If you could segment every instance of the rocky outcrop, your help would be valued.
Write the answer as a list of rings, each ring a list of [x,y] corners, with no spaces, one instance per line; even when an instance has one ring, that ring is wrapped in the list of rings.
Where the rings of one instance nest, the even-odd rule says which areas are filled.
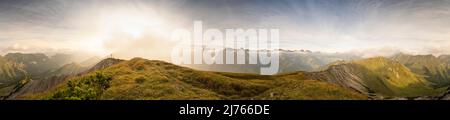
[[[353,89],[361,93],[366,93],[367,95],[370,91],[370,89],[364,84],[364,80],[360,77],[362,75],[357,75],[357,73],[354,68],[350,67],[346,64],[331,66],[326,70],[321,72],[316,72],[308,73],[305,75],[311,79],[326,81],[332,83],[345,87]]]

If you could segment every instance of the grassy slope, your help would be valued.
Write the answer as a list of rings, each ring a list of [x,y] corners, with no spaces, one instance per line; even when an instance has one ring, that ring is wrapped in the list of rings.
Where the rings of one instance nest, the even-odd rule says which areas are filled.
[[[264,76],[248,74],[224,73],[198,71],[164,62],[158,61],[153,61],[137,58],[123,62],[105,69],[79,77],[73,78],[67,83],[45,93],[25,96],[24,99],[147,99],[223,99],[367,99],[367,97],[351,90],[334,85],[329,83],[312,80],[305,80],[301,73],[288,74],[272,76]]]
[[[377,57],[375,58],[367,59],[353,62],[354,65],[358,65],[363,66],[364,70],[360,70],[358,71],[363,72],[364,76],[362,76],[365,81],[367,86],[376,92],[382,94],[386,96],[402,96],[406,97],[428,95],[432,95],[440,92],[429,87],[431,84],[422,77],[417,75],[412,72],[407,68],[401,64],[382,57]]]
[[[444,58],[445,57],[442,57],[438,58],[432,55],[413,55],[399,54],[391,58],[403,64],[407,67],[413,72],[423,76],[429,81],[435,84],[436,88],[437,87],[447,86],[450,85],[450,66],[448,62],[447,64]]]

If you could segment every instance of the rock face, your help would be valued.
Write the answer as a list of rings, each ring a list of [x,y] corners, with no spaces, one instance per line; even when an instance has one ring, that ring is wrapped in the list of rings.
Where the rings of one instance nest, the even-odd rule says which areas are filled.
[[[344,87],[350,88],[362,93],[366,94],[370,96],[384,97],[414,97],[428,95],[433,94],[438,91],[436,91],[430,87],[429,83],[423,78],[413,73],[403,65],[397,62],[381,57],[377,57],[363,60],[348,62],[335,63],[334,65],[330,65],[328,69],[320,72],[307,73],[307,76],[311,79],[316,79],[340,85]]]

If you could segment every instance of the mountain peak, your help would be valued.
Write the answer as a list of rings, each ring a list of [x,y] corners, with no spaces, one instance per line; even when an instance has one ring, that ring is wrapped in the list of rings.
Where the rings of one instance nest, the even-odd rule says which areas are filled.
[[[112,58],[107,58],[94,65],[90,70],[89,68],[88,72],[91,72],[99,70],[104,69],[111,66],[121,62],[124,61],[124,60]]]

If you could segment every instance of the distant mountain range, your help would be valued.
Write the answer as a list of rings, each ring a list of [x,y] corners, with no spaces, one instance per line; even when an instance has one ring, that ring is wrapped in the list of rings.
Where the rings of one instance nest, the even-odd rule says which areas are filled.
[[[362,59],[361,57],[356,55],[343,53],[329,53],[313,52],[309,50],[287,50],[279,49],[279,63],[279,69],[278,73],[284,73],[300,71],[308,71],[308,72],[321,70],[328,64],[337,61],[345,61]],[[205,64],[196,65],[198,64],[193,64],[183,65],[185,66],[201,70],[211,71],[226,72],[249,73],[256,74],[260,74],[260,68],[265,65],[259,64],[243,64],[245,65],[234,64],[228,65],[230,64],[210,64],[212,65]],[[257,58],[248,58],[251,56],[247,55],[251,52],[258,52],[254,50],[245,50],[246,60],[251,59],[259,59]],[[234,48],[234,53],[238,52]]]
[[[63,57],[47,57],[40,54],[10,54],[4,57],[0,57],[1,77],[0,89],[4,98],[11,99],[67,99],[78,100],[113,99],[252,99],[393,99],[450,99],[449,78],[449,56],[444,55],[437,57],[430,55],[417,55],[399,54],[389,57],[377,57],[364,59],[360,57],[348,54],[337,54],[300,51],[291,51],[283,50],[280,55],[280,73],[276,75],[258,75],[252,73],[259,73],[259,65],[249,65],[213,66],[209,65],[184,67],[161,61],[136,58],[129,60],[123,60],[110,58],[102,60],[96,57],[75,63]]]
[[[33,54],[13,53],[9,53],[4,56],[4,58],[17,63],[22,64],[24,65],[24,69],[32,78],[36,78],[43,74],[45,72],[47,72],[52,69],[56,69],[66,64],[73,62],[72,60],[71,62],[71,55],[63,54],[57,54],[53,56],[49,57],[47,55],[40,53]]]
[[[72,55],[66,54],[57,54],[50,57],[44,54],[40,53],[33,54],[13,53],[8,53],[4,57],[0,56],[0,98],[4,98],[17,95],[16,94],[29,88],[42,88],[40,89],[33,89],[39,91],[43,91],[50,87],[53,87],[58,84],[61,79],[65,79],[67,76],[74,75],[87,70],[91,66],[85,66],[78,64],[72,59]],[[37,87],[29,87],[31,86],[39,86]],[[97,63],[98,61],[94,62]]]
[[[32,80],[27,84],[25,85],[18,91],[9,96],[8,99],[17,99],[24,95],[34,94],[38,93],[45,92],[65,82],[70,78],[78,76],[89,73],[90,72],[98,70],[103,69],[110,66],[122,61],[117,59],[108,58],[101,61],[95,65],[93,66],[83,66],[79,64],[75,63],[73,63],[67,64],[58,69],[53,70],[46,73],[45,74],[46,77],[44,77],[39,80]]]

